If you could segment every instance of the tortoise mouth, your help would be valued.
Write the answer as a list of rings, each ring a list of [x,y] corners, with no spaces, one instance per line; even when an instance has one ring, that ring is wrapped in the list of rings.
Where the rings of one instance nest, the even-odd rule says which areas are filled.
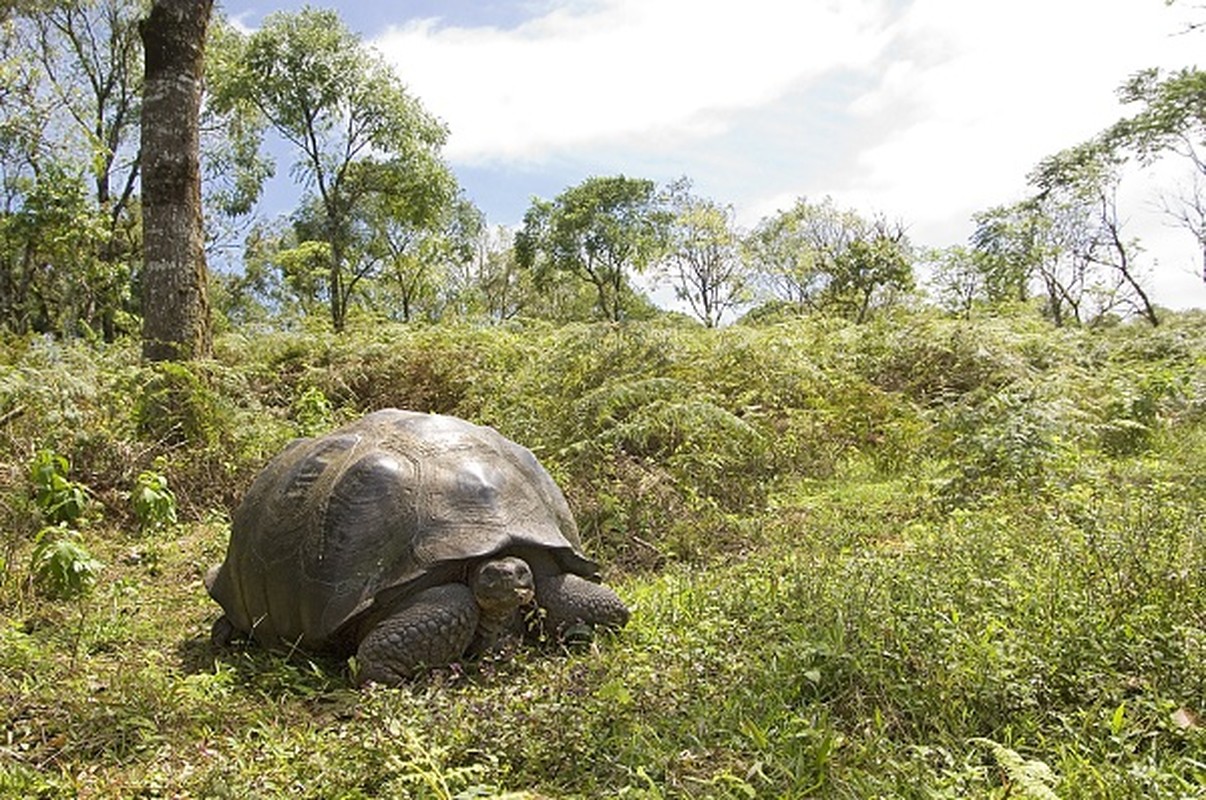
[[[479,605],[487,614],[507,614],[532,601],[535,596],[534,578],[530,566],[518,557],[505,557],[484,562],[474,570],[470,586]]]

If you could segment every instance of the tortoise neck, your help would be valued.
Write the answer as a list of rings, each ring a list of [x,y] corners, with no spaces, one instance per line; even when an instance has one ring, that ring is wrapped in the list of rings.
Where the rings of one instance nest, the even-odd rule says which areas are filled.
[[[468,651],[471,656],[478,656],[496,652],[502,648],[510,636],[518,634],[518,617],[519,611],[516,607],[505,611],[492,611],[482,608],[480,612],[477,630],[473,642]]]

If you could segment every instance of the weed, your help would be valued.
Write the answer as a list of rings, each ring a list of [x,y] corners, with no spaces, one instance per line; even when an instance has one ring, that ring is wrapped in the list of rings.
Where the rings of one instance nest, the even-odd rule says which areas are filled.
[[[89,503],[89,491],[83,484],[67,479],[68,465],[67,459],[52,450],[44,449],[38,451],[30,467],[30,479],[36,491],[35,502],[45,521],[51,525],[75,523],[84,513]]]
[[[860,326],[807,317],[713,331],[666,324],[474,327],[353,327],[343,338],[312,332],[220,336],[212,363],[164,369],[141,365],[136,347],[33,340],[9,343],[0,376],[0,519],[5,526],[0,632],[0,796],[411,797],[1206,797],[1206,593],[1206,446],[1206,327],[1194,316],[1170,315],[1160,329],[1054,330],[1032,317],[950,320],[928,312],[899,312]],[[288,441],[386,404],[453,413],[490,425],[533,450],[567,492],[590,553],[635,611],[627,629],[572,648],[552,645],[439,673],[396,689],[351,690],[346,665],[308,654],[214,649],[206,635],[218,611],[202,587],[204,569],[222,558],[231,511],[259,468]]]
[[[32,553],[30,570],[36,584],[48,597],[60,599],[75,599],[86,595],[95,584],[101,565],[82,544],[80,534],[64,525],[45,527],[37,534]]]
[[[332,405],[320,388],[310,386],[294,402],[292,410],[297,425],[299,436],[314,436],[328,431],[332,426]]]
[[[177,504],[175,495],[169,487],[166,476],[159,470],[150,469],[140,472],[136,479],[135,487],[131,494],[131,503],[141,531],[145,533],[161,530],[177,523]]]

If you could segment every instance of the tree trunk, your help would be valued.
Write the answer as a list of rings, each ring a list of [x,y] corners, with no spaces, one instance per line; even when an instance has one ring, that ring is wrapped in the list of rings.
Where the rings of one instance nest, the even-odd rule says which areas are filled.
[[[151,361],[184,360],[208,356],[212,349],[202,222],[199,157],[199,113],[203,76],[204,46],[213,0],[155,0],[147,18],[139,25],[145,52],[145,77],[142,116],[141,160],[145,265],[142,277],[143,357]]]
[[[337,233],[329,233],[331,260],[329,268],[329,286],[330,296],[329,300],[332,324],[332,328],[335,333],[342,333],[345,327],[346,317],[348,288],[345,284],[342,264],[344,256],[342,245]]]

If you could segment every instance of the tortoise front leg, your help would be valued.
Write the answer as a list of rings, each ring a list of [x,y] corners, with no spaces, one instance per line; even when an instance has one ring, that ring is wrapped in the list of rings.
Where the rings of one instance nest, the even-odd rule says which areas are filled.
[[[226,615],[222,615],[211,625],[211,641],[213,645],[220,648],[224,648],[230,645],[239,635],[238,631]]]
[[[558,635],[571,625],[582,623],[595,627],[623,627],[628,620],[630,612],[624,603],[614,591],[608,587],[569,573],[537,578],[536,597],[538,605],[545,610],[544,626],[546,630]]]
[[[462,657],[473,638],[478,625],[479,612],[472,593],[465,585],[457,583],[438,586],[419,592],[395,612],[374,625],[361,640],[356,656],[358,671],[356,678],[359,685],[371,681],[394,686],[427,667],[446,665]]]

